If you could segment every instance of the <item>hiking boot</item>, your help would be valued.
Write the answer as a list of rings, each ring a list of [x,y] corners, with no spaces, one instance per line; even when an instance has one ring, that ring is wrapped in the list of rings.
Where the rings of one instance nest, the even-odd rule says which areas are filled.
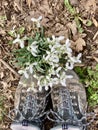
[[[66,74],[68,75],[72,75],[73,77],[69,79],[67,79],[66,84],[66,86],[57,85],[53,86],[52,90],[51,91],[51,95],[53,107],[53,110],[51,110],[52,116],[53,114],[53,119],[49,117],[48,117],[50,120],[55,122],[54,127],[50,130],[85,130],[86,128],[84,124],[86,123],[86,118],[85,120],[84,116],[86,112],[87,105],[86,98],[86,94],[85,89],[81,83],[80,84],[79,79],[75,72],[71,71],[67,71]]]
[[[43,126],[43,121],[45,116],[46,100],[48,96],[48,92],[43,88],[41,92],[39,90],[38,92],[38,87],[35,88],[37,88],[36,92],[35,90],[28,90],[29,87],[31,87],[33,82],[36,84],[37,87],[37,82],[35,78],[30,74],[29,75],[29,79],[27,79],[23,76],[21,77],[17,90],[16,88],[15,99],[15,109],[14,109],[10,112],[10,116],[14,111],[15,117],[13,120],[13,123],[11,125],[11,129],[14,130],[40,130],[44,129]]]

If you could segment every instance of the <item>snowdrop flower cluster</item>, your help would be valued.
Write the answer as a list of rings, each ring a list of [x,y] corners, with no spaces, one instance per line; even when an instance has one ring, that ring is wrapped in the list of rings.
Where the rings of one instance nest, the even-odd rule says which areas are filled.
[[[39,36],[41,37],[35,37],[31,39],[30,37],[30,44],[28,38],[20,38],[20,35],[17,35],[17,38],[13,41],[14,45],[15,43],[19,43],[21,48],[19,54],[19,62],[24,66],[20,71],[19,69],[19,74],[23,74],[28,80],[29,76],[29,73],[31,73],[36,80],[37,78],[37,84],[39,88],[40,92],[44,86],[46,91],[47,89],[48,91],[48,86],[53,87],[54,84],[61,84],[62,86],[66,86],[66,79],[71,78],[73,77],[71,75],[67,75],[66,72],[67,70],[71,70],[74,68],[74,64],[77,63],[81,63],[80,57],[81,59],[81,53],[76,56],[77,57],[73,56],[72,50],[70,46],[72,46],[68,38],[65,42],[64,44],[64,36],[55,37],[54,35],[50,38],[42,38],[40,34]],[[41,27],[40,24],[40,19],[41,21],[42,17],[37,18],[39,19],[32,18],[31,20],[37,24],[35,25],[39,28]],[[35,91],[36,86],[35,85],[33,82],[31,89]],[[28,45],[25,46],[25,40],[28,40]],[[20,60],[21,59],[23,60]]]
[[[55,84],[61,83],[64,86],[66,86],[66,79],[68,78],[72,78],[72,76],[70,75],[66,75],[66,71],[69,69],[72,70],[74,66],[75,63],[81,63],[80,57],[81,59],[81,52],[77,57],[73,56],[72,55],[72,49],[70,47],[70,42],[68,38],[65,43],[66,44],[62,44],[60,43],[63,39],[64,41],[64,37],[60,36],[61,37],[57,37],[53,36],[51,41],[48,37],[46,45],[47,43],[49,47],[49,49],[48,47],[43,55],[42,53],[42,59],[39,59],[41,60],[37,62],[37,61],[31,64],[30,63],[26,63],[26,67],[27,66],[24,70],[20,70],[19,73],[22,74],[27,78],[29,78],[29,73],[33,74],[34,78],[36,78],[38,82],[39,89],[41,92],[43,85],[47,91],[49,86],[51,87]],[[31,56],[37,58],[39,57],[38,52],[39,54],[39,46],[37,41],[33,41],[31,45],[27,46],[27,50],[33,55]],[[41,62],[43,63],[44,61],[44,64],[50,66],[47,72],[47,74],[43,73],[41,74],[42,71],[44,71],[43,68],[42,69],[40,65],[40,68],[39,66],[37,71],[35,71],[35,69]],[[60,59],[63,58],[63,63],[60,62]],[[35,88],[34,84],[33,83],[33,88]],[[39,74],[40,71],[40,76]]]

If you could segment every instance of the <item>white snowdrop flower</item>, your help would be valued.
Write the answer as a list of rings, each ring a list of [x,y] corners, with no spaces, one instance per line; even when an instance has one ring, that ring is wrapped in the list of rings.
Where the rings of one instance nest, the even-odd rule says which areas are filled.
[[[52,78],[51,80],[53,84],[58,84],[59,82],[58,78]]]
[[[64,40],[64,36],[60,36],[55,39],[58,41],[60,41]]]
[[[47,38],[47,41],[51,43],[51,42],[55,44],[56,43],[60,43],[60,40],[61,42],[64,38],[64,36],[54,37],[56,36],[52,35],[52,40],[51,38]]]
[[[50,76],[48,74],[46,77],[47,80],[50,80]]]
[[[66,73],[64,72],[63,71],[60,77],[60,83],[64,86],[66,86]]]
[[[50,56],[50,61],[54,61],[52,62],[57,63],[59,62],[59,60],[58,56],[54,55],[51,57]]]
[[[32,76],[36,79],[39,79],[39,77],[35,74]]]
[[[58,67],[55,73],[56,73],[57,77],[60,77],[60,74],[59,73],[62,68],[63,67]]]
[[[60,53],[61,47],[62,45],[60,43],[56,43],[53,45],[49,45],[49,47],[51,50],[51,52]]]
[[[18,72],[19,74],[23,74],[25,77],[26,78],[27,78],[28,80],[29,76],[26,70],[19,70]]]
[[[66,68],[70,70],[72,70],[74,66],[74,63],[72,62],[67,62],[66,64]]]
[[[11,31],[9,32],[16,37],[17,35],[15,31],[16,24],[15,27],[14,25]]]
[[[27,47],[27,50],[30,51],[33,56],[36,57],[38,52],[38,48],[37,41],[34,41],[31,45]]]
[[[58,53],[54,52],[53,53],[48,51],[45,52],[48,54],[45,58],[45,62],[46,61],[51,65],[55,64],[53,63],[58,63],[59,61]]]
[[[42,86],[39,86],[39,91],[42,91]]]
[[[35,66],[39,63],[35,62],[31,65]]]
[[[51,42],[50,38],[47,38],[47,41],[50,42]]]
[[[18,72],[19,74],[23,74],[24,72],[24,70],[19,70]]]
[[[24,39],[20,39],[20,35],[18,33],[17,37],[13,42],[13,44],[18,43],[19,43],[21,48],[24,48]]]
[[[24,74],[24,75],[28,80],[29,76],[28,73],[25,71]]]
[[[30,65],[29,68],[30,73],[32,74],[33,72],[33,65]]]
[[[42,86],[43,81],[44,77],[45,76],[40,76],[38,79],[38,83],[37,81],[38,86]]]
[[[53,66],[49,69],[48,73],[49,71],[49,75],[51,78],[51,75],[55,75],[55,73],[54,66]]]
[[[58,43],[64,39],[64,36],[55,37],[53,34],[52,37],[53,41]]]
[[[68,54],[71,54],[72,53],[72,49],[70,47],[71,44],[68,38],[65,43],[66,47],[66,52],[67,50]]]
[[[49,84],[49,85],[52,89],[53,84],[51,81]]]
[[[40,28],[41,27],[40,22],[42,20],[42,16],[41,17],[40,15],[38,19],[34,18],[31,18],[31,21],[35,22],[38,28]]]
[[[76,61],[79,63],[81,63],[81,60],[80,59],[82,55],[82,53],[79,53],[77,57],[76,56]]]
[[[45,86],[45,87],[46,92],[49,88],[48,86]]]
[[[80,59],[82,55],[80,52],[77,57],[70,57],[70,61],[74,63],[81,63],[81,60]]]
[[[66,79],[68,78],[72,78],[72,75],[65,75],[67,74],[63,71],[60,77],[60,83],[64,86],[66,86]]]

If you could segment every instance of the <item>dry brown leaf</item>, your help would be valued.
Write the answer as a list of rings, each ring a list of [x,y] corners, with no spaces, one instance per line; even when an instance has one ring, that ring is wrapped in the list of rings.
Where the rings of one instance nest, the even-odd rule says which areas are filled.
[[[76,48],[75,48],[77,52],[78,52],[83,50],[83,46],[86,46],[86,44],[84,40],[85,39],[79,38],[78,38],[75,43]]]
[[[96,113],[98,113],[98,108],[95,108],[94,111]]]
[[[96,39],[98,35],[98,31],[97,31],[94,36],[93,39],[94,41]]]
[[[20,0],[15,0],[14,3],[14,7],[15,11],[18,11],[16,12],[21,11],[21,7]]]
[[[0,78],[2,79],[4,76],[4,72],[0,72]]]
[[[72,24],[71,22],[69,23],[68,24],[69,29],[70,28],[73,35],[74,37],[77,33],[77,26],[75,21],[73,20]]]
[[[96,19],[92,17],[93,25],[94,23],[95,27],[98,27],[98,23]]]
[[[94,58],[96,62],[98,62],[98,58],[96,57],[92,57]]]
[[[95,54],[98,54],[98,50],[97,51],[96,49]]]
[[[84,4],[87,11],[91,11],[91,9],[95,12],[97,6],[96,5],[96,0],[87,0]]]
[[[31,3],[32,5],[32,0],[27,0],[27,3],[30,9]]]
[[[2,86],[3,84],[3,89],[6,89],[8,86],[7,82],[3,81],[1,81]]]

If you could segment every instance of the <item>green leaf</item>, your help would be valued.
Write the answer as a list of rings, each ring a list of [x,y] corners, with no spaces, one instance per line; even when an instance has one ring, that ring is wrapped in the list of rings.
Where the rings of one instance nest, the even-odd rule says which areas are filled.
[[[68,10],[70,13],[70,14],[75,15],[76,13],[76,12],[75,8],[70,5],[69,0],[64,0],[65,5]]]
[[[96,66],[96,70],[98,71],[98,63]]]
[[[11,31],[8,32],[8,33],[11,37],[15,37],[15,32]]]
[[[19,28],[18,32],[19,34],[23,34],[25,30],[25,29],[26,28],[23,27]]]
[[[92,21],[91,20],[87,20],[86,26],[88,26],[88,27],[92,25]]]

